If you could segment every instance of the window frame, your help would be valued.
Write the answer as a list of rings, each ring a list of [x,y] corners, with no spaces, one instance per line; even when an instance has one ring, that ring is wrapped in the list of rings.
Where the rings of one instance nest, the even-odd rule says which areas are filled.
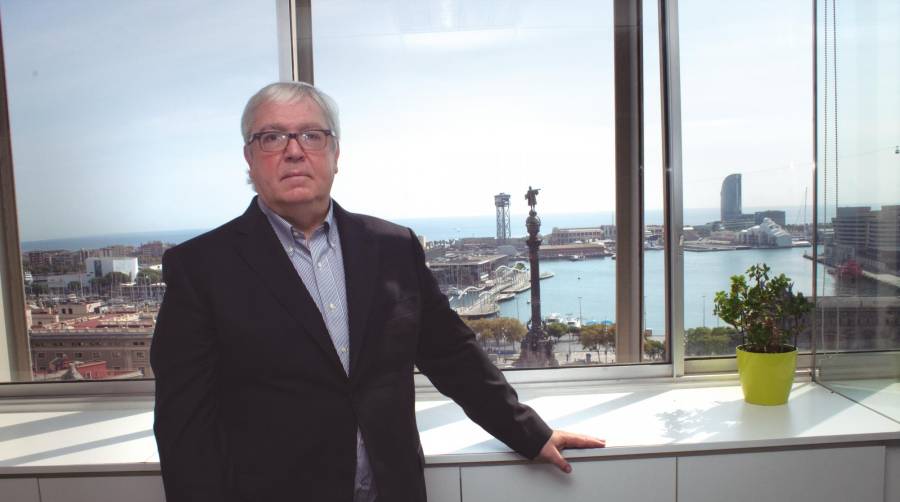
[[[659,44],[665,239],[665,318],[667,362],[655,363],[630,361],[642,359],[643,263],[643,103],[642,0],[613,0],[615,39],[616,189],[616,212],[619,237],[632,243],[632,250],[618,256],[616,285],[617,297],[617,320],[621,320],[617,347],[629,347],[625,363],[607,366],[511,370],[503,371],[509,383],[525,385],[547,385],[630,381],[677,380],[686,376],[708,378],[735,378],[736,357],[686,358],[684,348],[684,285],[681,116],[678,11],[678,0],[657,0]],[[0,384],[0,398],[21,397],[146,396],[154,394],[154,380],[70,382],[32,382],[31,356],[25,323],[25,295],[15,196],[2,35],[0,31],[0,221],[2,225],[0,236],[0,301],[0,338],[9,348],[8,353],[0,352],[13,365],[8,376],[13,382]],[[276,0],[279,71],[280,78],[314,82],[314,73],[311,0]],[[815,375],[815,335],[811,354],[799,355],[798,370]],[[430,392],[434,389],[423,374],[415,375],[417,392]],[[814,200],[814,228],[817,223]],[[813,0],[813,24],[815,20],[815,4]],[[816,94],[814,77],[813,100]]]

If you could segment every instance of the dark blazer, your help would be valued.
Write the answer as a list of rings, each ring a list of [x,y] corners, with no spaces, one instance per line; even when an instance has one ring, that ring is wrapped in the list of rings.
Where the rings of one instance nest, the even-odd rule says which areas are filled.
[[[552,432],[533,410],[518,401],[516,394],[478,346],[472,333],[452,310],[426,265],[423,251],[413,231],[375,218],[349,213],[334,204],[345,266],[351,346],[349,378],[344,372],[320,314],[255,199],[243,215],[214,230],[168,250],[162,261],[167,291],[159,313],[151,351],[151,363],[156,376],[155,429],[167,501],[351,501],[354,487],[357,426],[362,431],[381,502],[425,500],[423,457],[415,419],[414,364],[443,393],[457,402],[473,420],[525,457],[535,457]]]

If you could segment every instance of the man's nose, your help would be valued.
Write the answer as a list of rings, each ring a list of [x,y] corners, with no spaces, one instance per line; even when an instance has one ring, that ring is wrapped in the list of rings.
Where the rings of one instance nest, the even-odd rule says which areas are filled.
[[[293,137],[295,138],[289,138],[284,153],[285,157],[289,159],[293,159],[300,160],[305,157],[305,152],[302,148],[299,142],[299,138]]]

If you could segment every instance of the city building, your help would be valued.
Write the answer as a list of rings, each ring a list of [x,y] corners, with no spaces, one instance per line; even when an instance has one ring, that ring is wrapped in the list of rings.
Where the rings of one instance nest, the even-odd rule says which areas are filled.
[[[73,283],[77,283],[81,287],[87,287],[90,283],[89,277],[83,272],[77,273],[55,274],[36,274],[32,276],[31,284],[47,287],[48,291],[61,290],[67,290]]]
[[[559,245],[572,244],[578,242],[583,242],[597,241],[609,238],[601,227],[573,228],[561,228],[553,227],[551,234],[547,237],[546,242],[551,245]]]
[[[720,203],[721,221],[725,223],[742,217],[742,199],[741,174],[736,173],[728,176],[723,180],[720,193]]]
[[[59,272],[74,271],[79,267],[80,263],[78,256],[66,250],[40,250],[36,251],[30,251],[23,254],[23,260],[27,269],[32,272]]]
[[[722,229],[732,231],[739,231],[751,227],[756,224],[756,217],[752,214],[743,214],[734,217],[730,220],[722,221],[720,225]]]
[[[754,213],[754,220],[756,225],[760,224],[767,218],[771,220],[778,225],[783,228],[786,226],[786,212],[779,210],[768,210],[766,211],[760,211]]]
[[[869,207],[837,207],[837,215],[832,219],[834,235],[830,243],[826,245],[825,252],[826,262],[832,265],[837,265],[852,259],[861,265],[863,269],[873,272],[900,275],[900,205],[886,205],[875,211]]]
[[[792,239],[791,235],[775,222],[768,218],[764,218],[761,223],[747,229],[741,230],[736,236],[736,243],[756,247],[773,247],[777,248],[792,247]]]
[[[541,245],[539,249],[539,258],[543,260],[548,259],[578,259],[592,257],[600,257],[607,256],[611,254],[603,243],[597,242],[591,242],[589,243],[575,243],[555,245]]]
[[[60,303],[49,307],[32,307],[28,309],[30,322],[28,326],[38,328],[64,327],[67,321],[87,321],[93,319],[99,319],[106,309],[100,301],[82,302],[73,302]]]
[[[491,255],[477,255],[449,256],[438,258],[429,262],[428,266],[433,273],[439,285],[461,288],[479,285],[488,279],[492,271],[498,267],[508,263],[509,257],[502,254],[495,254]]]
[[[128,276],[130,280],[134,280],[138,272],[138,259],[135,257],[118,257],[93,257],[85,259],[85,266],[88,279],[101,278],[112,272],[119,272]]]
[[[29,333],[33,371],[38,378],[67,369],[69,362],[105,361],[110,372],[138,372],[147,377],[153,377],[149,362],[149,352],[153,331],[154,321],[143,316],[136,314],[129,316],[106,316],[88,321],[71,324],[61,327],[32,329]]]
[[[142,244],[137,248],[136,253],[139,257],[152,258],[161,258],[166,249],[167,249],[171,246],[169,245],[157,240]]]
[[[858,297],[823,296],[818,298],[816,313],[818,317],[819,337],[817,343],[821,350],[829,351],[866,350],[893,350],[900,345],[900,297]],[[807,332],[803,335],[807,341],[812,323],[807,321]]]

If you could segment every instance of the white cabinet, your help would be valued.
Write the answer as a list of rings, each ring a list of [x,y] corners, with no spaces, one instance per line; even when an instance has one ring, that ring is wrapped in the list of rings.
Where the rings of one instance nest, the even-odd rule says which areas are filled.
[[[885,468],[885,502],[889,502],[900,501],[900,445],[886,447]]]
[[[568,476],[548,464],[522,464],[425,467],[425,478],[429,502],[512,500],[523,502],[563,501],[672,502],[900,502],[900,446],[881,446],[813,448],[798,450],[766,451],[719,454],[702,454],[673,457],[629,459],[598,459],[571,462],[575,471]],[[165,502],[161,478],[156,474],[78,477],[0,478],[0,502]]]
[[[677,497],[679,501],[704,502],[884,502],[885,470],[885,446],[830,448],[690,456],[678,457],[678,472]]]
[[[0,478],[0,500],[13,502],[40,502],[37,479],[32,478],[7,478],[9,479]]]
[[[475,466],[461,468],[462,482],[462,501],[488,501],[492,500],[590,502],[602,501],[635,502],[675,502],[675,458],[655,458],[627,460],[605,460],[581,462],[572,462],[573,472],[568,475],[547,464]]]
[[[40,480],[40,502],[165,502],[162,480],[159,475],[132,476],[121,476],[55,478],[42,478]]]
[[[456,466],[449,467],[426,467],[424,471],[428,501],[431,502],[461,502],[460,485],[460,468]]]

